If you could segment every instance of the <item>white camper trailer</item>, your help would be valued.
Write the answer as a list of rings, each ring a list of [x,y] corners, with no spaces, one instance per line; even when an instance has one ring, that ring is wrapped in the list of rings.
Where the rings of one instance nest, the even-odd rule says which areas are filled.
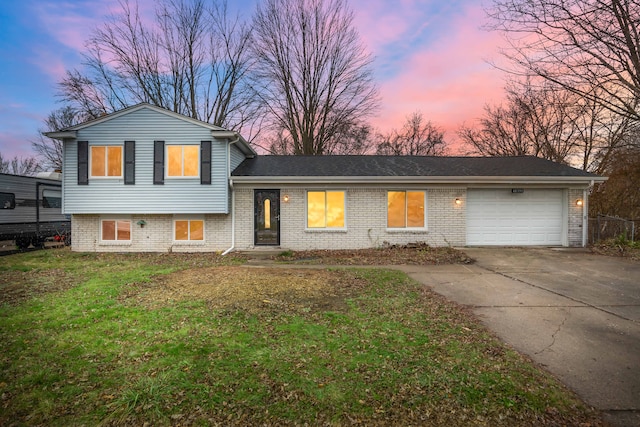
[[[71,227],[69,218],[62,214],[62,190],[60,174],[53,172],[46,172],[33,177],[4,174],[0,174],[0,241],[13,240],[20,249],[24,249],[30,246],[39,247],[43,245],[45,240],[52,239],[65,242],[69,242]]]

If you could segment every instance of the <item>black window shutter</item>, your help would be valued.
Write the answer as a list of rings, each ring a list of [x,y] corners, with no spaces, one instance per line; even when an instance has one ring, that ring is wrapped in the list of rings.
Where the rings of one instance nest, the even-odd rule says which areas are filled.
[[[124,141],[124,185],[131,185],[135,184],[135,141]]]
[[[77,145],[78,163],[78,185],[88,185],[88,160],[89,154],[88,145],[88,141],[78,141]]]
[[[211,161],[212,141],[201,141],[201,168],[200,172],[201,180],[201,184],[211,184]]]
[[[164,141],[154,141],[154,184],[164,184]]]

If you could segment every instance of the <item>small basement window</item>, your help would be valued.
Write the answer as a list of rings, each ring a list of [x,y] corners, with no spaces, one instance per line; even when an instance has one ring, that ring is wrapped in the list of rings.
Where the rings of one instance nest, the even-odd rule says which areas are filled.
[[[101,220],[101,241],[106,242],[131,242],[131,220]]]
[[[204,220],[174,220],[174,241],[204,241]]]

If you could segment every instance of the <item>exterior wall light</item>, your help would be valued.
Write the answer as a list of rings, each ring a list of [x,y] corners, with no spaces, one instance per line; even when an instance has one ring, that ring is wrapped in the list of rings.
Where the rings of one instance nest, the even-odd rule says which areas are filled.
[[[283,201],[286,203],[288,203],[290,199],[288,194],[285,194],[283,197]]]
[[[459,206],[460,205],[462,204],[462,200],[460,198],[456,198],[455,200],[455,204]]]
[[[577,199],[576,204],[576,206],[583,206],[583,200],[581,199]]]
[[[145,224],[146,226],[146,221],[144,220],[140,220],[136,223],[142,228],[144,228]]]

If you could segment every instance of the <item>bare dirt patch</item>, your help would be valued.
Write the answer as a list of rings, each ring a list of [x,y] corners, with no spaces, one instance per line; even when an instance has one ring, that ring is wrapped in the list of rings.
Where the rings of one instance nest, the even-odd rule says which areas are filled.
[[[0,304],[17,305],[29,299],[42,295],[50,293],[63,291],[72,288],[78,284],[77,278],[67,275],[62,269],[49,269],[51,270],[33,271],[26,271],[6,270],[0,272]]]
[[[256,311],[272,308],[280,310],[284,309],[294,311],[313,311],[322,310],[341,311],[346,309],[345,298],[355,294],[367,284],[365,280],[356,278],[354,274],[347,271],[332,271],[316,269],[260,268],[252,267],[224,266],[226,267],[195,268],[157,277],[150,283],[135,284],[122,296],[127,300],[133,300],[147,307],[159,307],[185,301],[204,301],[209,307],[219,309],[243,309],[249,311]]]
[[[448,264],[469,263],[473,262],[464,252],[450,247],[432,247],[423,243],[415,243],[406,245],[393,245],[376,248],[352,250],[324,250],[302,251],[287,251],[272,258],[277,261],[313,264],[344,265],[427,265]]]

